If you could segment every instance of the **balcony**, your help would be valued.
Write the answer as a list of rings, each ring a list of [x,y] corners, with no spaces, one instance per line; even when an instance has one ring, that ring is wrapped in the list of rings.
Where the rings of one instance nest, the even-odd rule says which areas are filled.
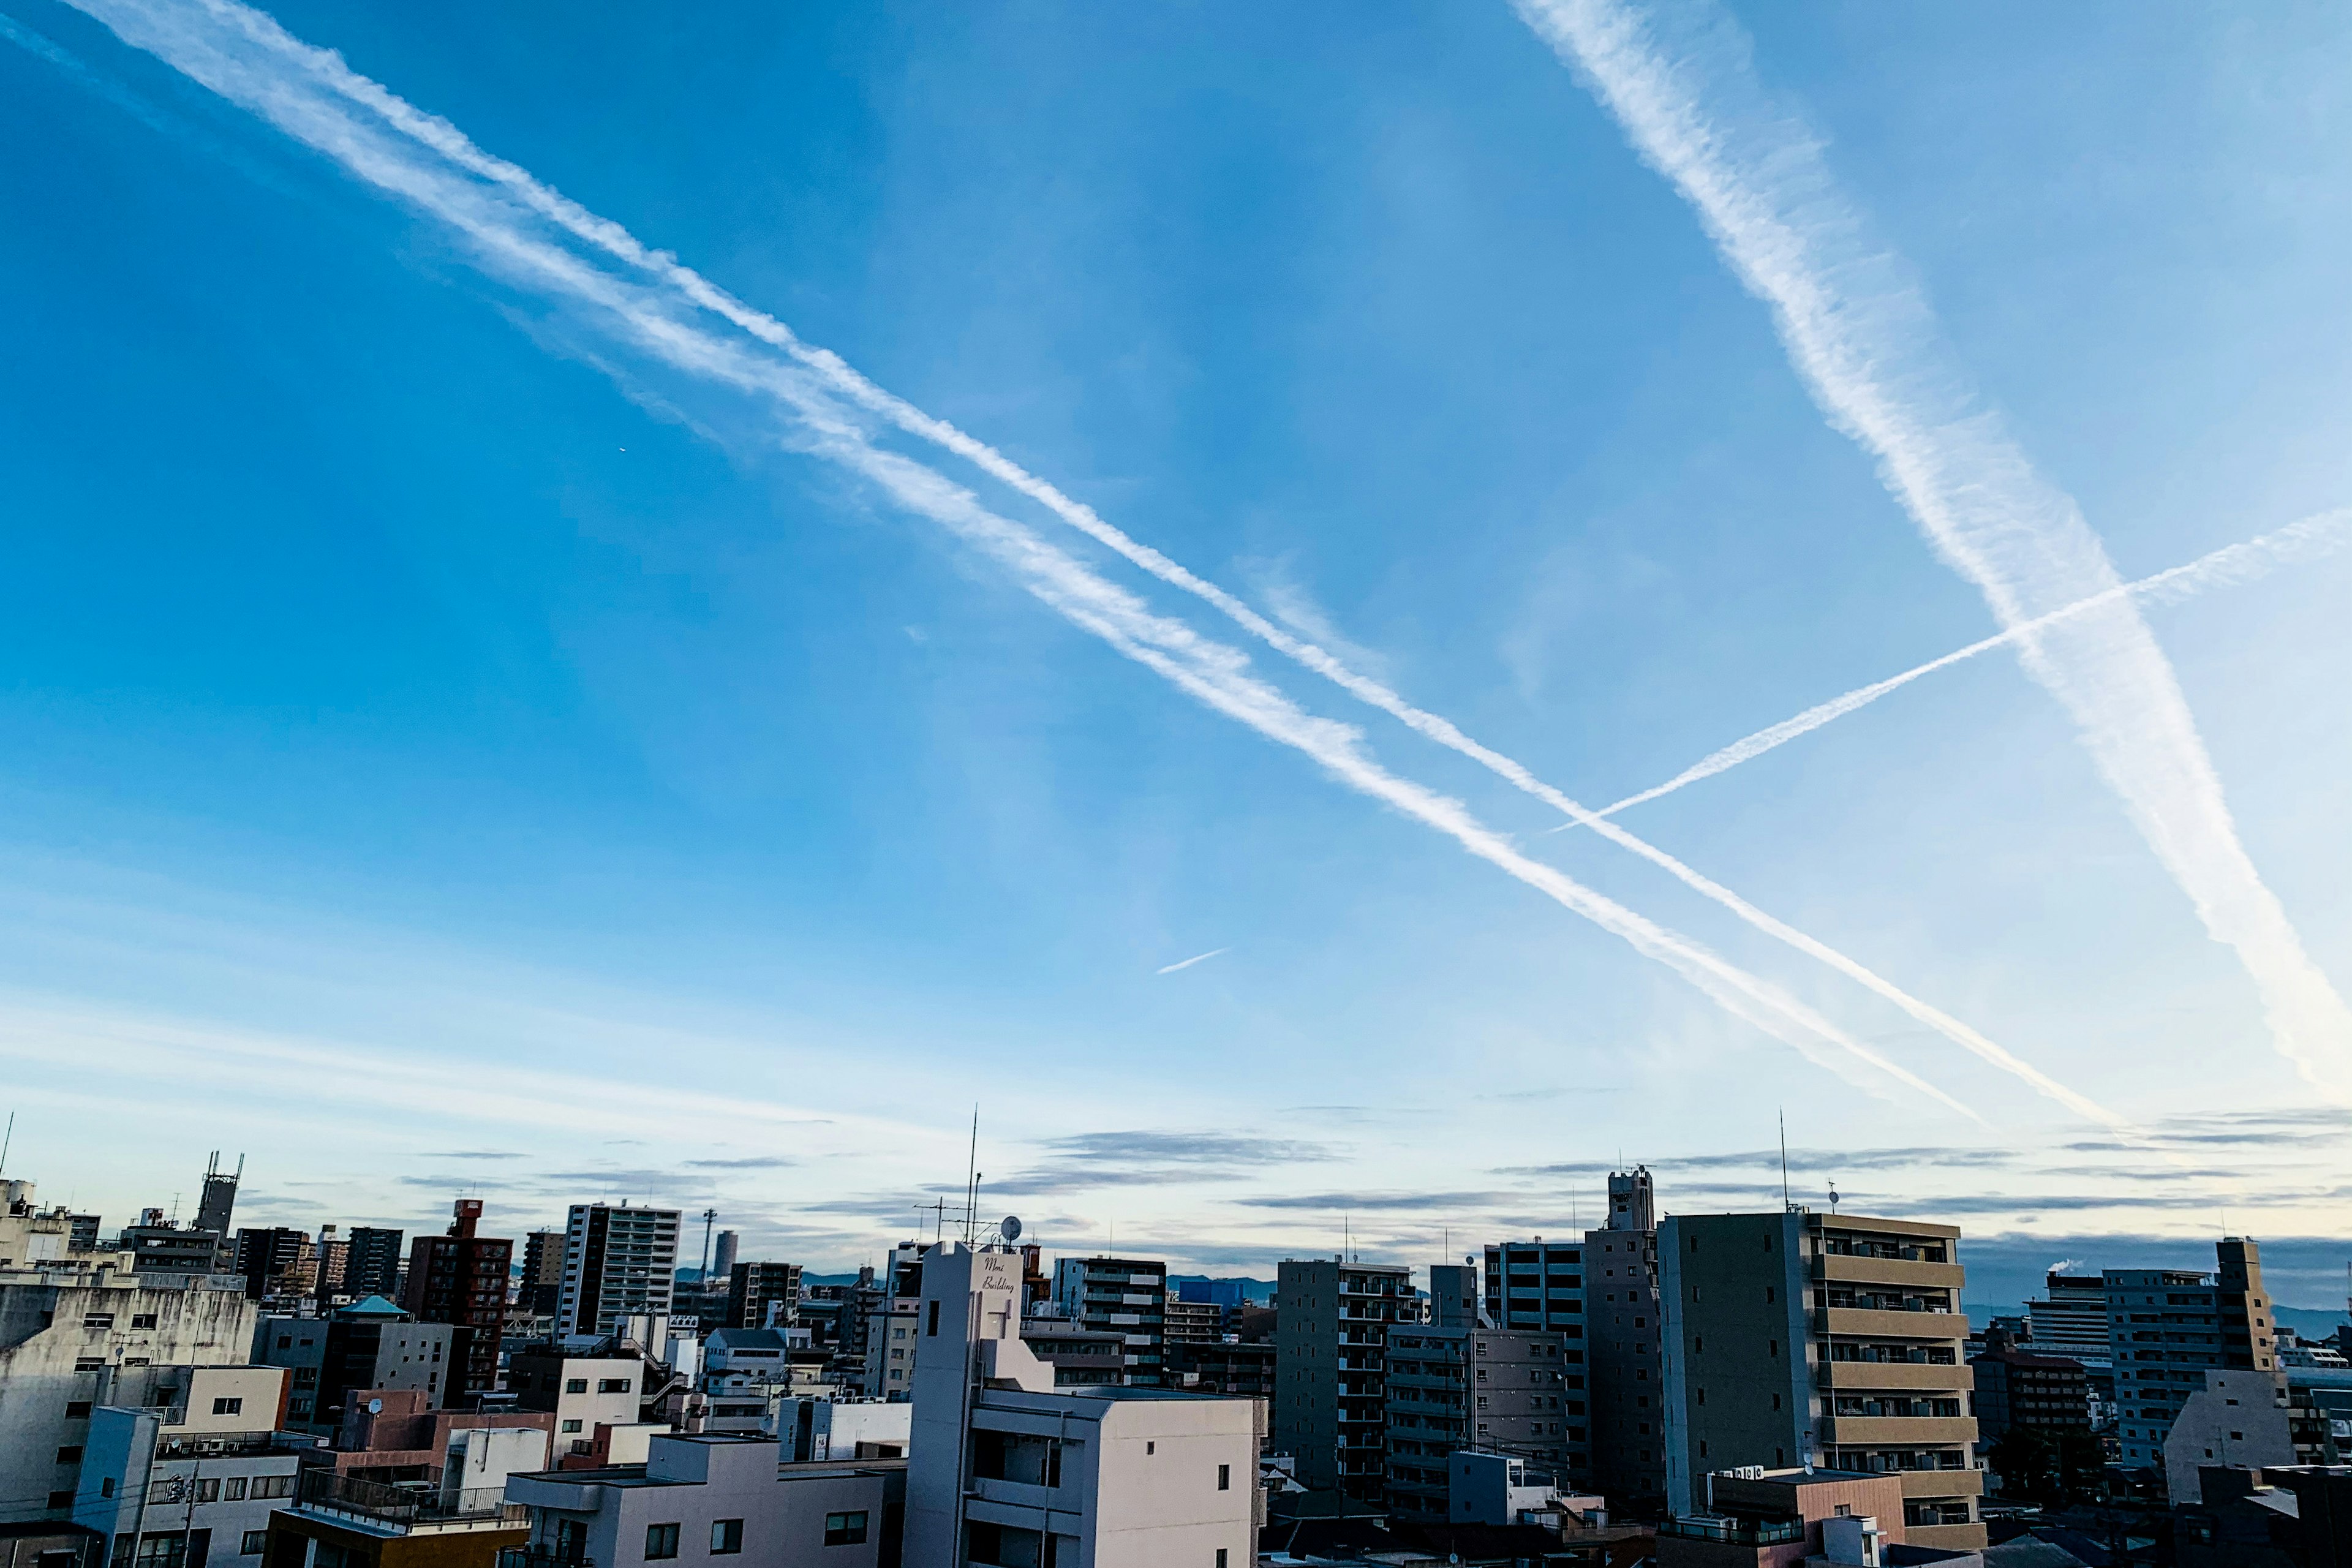
[[[1673,1518],[1658,1526],[1658,1534],[1738,1546],[1759,1547],[1796,1542],[1804,1539],[1806,1528],[1803,1520],[1749,1520],[1710,1516]]]
[[[1977,1423],[1972,1416],[1876,1416],[1840,1415],[1827,1419],[1824,1440],[1841,1446],[1884,1446],[1971,1443],[1978,1437]]]
[[[1916,1289],[1960,1289],[1964,1280],[1964,1268],[1958,1264],[1830,1254],[1814,1258],[1810,1273],[1816,1281],[1888,1285]]]
[[[1900,1362],[1832,1361],[1820,1364],[1816,1380],[1818,1386],[1836,1390],[1864,1390],[1895,1392],[1923,1391],[1965,1393],[1972,1388],[1972,1373],[1966,1365]]]
[[[345,1515],[374,1525],[410,1528],[507,1526],[527,1528],[530,1514],[524,1506],[506,1502],[503,1487],[474,1489],[446,1494],[439,1490],[368,1481],[314,1468],[301,1477],[298,1506],[311,1512]]]
[[[496,1568],[595,1568],[594,1560],[577,1549],[535,1543],[528,1546],[501,1549],[497,1554]]]
[[[1906,1500],[1925,1498],[1944,1499],[1979,1496],[1983,1490],[1983,1472],[1973,1468],[1916,1469],[1899,1472]]]
[[[1837,1339],[1902,1339],[1955,1341],[1964,1339],[1969,1330],[1966,1316],[1948,1310],[1897,1310],[1832,1307],[1819,1310],[1812,1315],[1815,1331]]]

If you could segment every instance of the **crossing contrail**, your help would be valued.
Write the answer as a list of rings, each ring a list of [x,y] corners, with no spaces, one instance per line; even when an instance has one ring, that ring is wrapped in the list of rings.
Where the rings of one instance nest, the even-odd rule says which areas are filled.
[[[1849,1035],[1785,992],[1524,854],[1456,802],[1388,771],[1370,757],[1354,728],[1311,715],[1249,670],[1246,655],[1165,616],[925,465],[876,446],[856,416],[834,397],[837,378],[815,371],[833,356],[804,350],[781,364],[764,353],[782,347],[768,332],[751,332],[755,343],[722,341],[672,307],[674,300],[607,272],[532,225],[534,214],[612,255],[652,255],[613,226],[530,183],[542,195],[515,202],[520,172],[478,153],[460,158],[407,133],[404,123],[430,120],[233,0],[76,0],[120,36],[467,237],[494,273],[588,309],[625,342],[698,380],[781,404],[794,417],[793,448],[835,462],[1006,567],[1024,589],[1070,621],[1206,705],[1309,757],[1338,781],[1452,837],[1466,850],[1666,965],[1729,1013],[1876,1093],[1878,1080],[1852,1073],[1859,1064],[1980,1121],[1968,1106]],[[656,274],[676,295],[683,268],[664,260]],[[316,58],[317,72],[282,69],[290,54]],[[352,81],[324,94],[318,71]],[[444,155],[438,163],[413,156],[419,144]],[[347,112],[354,103],[375,110],[373,120]],[[464,139],[442,121],[441,138]],[[483,164],[512,172],[491,177]]]
[[[736,299],[677,260],[559,194],[518,165],[486,153],[450,122],[419,110],[348,67],[336,54],[302,43],[265,15],[230,0],[69,0],[129,37],[116,16],[155,31],[158,22],[200,3],[210,24],[312,85],[361,109],[394,132],[489,184],[565,232],[675,289],[683,299],[783,353],[835,392],[911,434],[965,459],[1156,578],[1207,603],[1261,641],[1437,743],[1463,755],[1619,847],[1648,861],[1750,926],[1839,972],[1950,1041],[2081,1115],[2124,1131],[2125,1121],[1833,947],[1780,921],[1674,857],[1588,809],[1516,761],[1473,738],[1324,648],[1279,626],[1223,589],[1136,539],[983,442],[882,389],[831,352],[808,344],[783,323]]]
[[[2177,602],[2211,586],[2250,582],[2292,561],[2321,557],[2341,547],[2352,534],[2352,509],[2340,509],[2305,519],[2252,540],[2221,548],[2197,560],[2122,585],[1977,641],[1895,676],[1848,691],[1725,746],[1661,784],[1605,806],[1594,815],[1607,817],[1736,767],[1860,709],[1923,677],[1996,648],[2018,644],[2048,626],[2098,608],[2119,595]],[[1572,821],[1550,831],[1563,831],[1581,825]]]
[[[1814,136],[1766,95],[1748,67],[1749,44],[1730,16],[1696,0],[1639,15],[1621,0],[1514,0],[1521,16],[1591,88],[1642,156],[1681,191],[1735,275],[1770,307],[1788,356],[1832,426],[1874,456],[1881,478],[1943,561],[1979,588],[2003,630],[2016,630],[2022,664],[2067,709],[2097,769],[2214,938],[2232,948],[2256,986],[2276,1046],[2316,1089],[2352,1103],[2352,1013],[2319,969],[2247,855],[2174,671],[2128,595],[2107,596],[2097,608],[2028,631],[2041,616],[2121,586],[2103,544],[2072,498],[2041,476],[1962,372],[1912,278],[1839,190]]]

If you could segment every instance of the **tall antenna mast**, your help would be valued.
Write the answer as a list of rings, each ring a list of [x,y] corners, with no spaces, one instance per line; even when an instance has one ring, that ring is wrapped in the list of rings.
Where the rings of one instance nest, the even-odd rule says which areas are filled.
[[[0,1135],[0,1171],[4,1171],[8,1149],[13,1142],[13,1126],[16,1115],[13,1110],[9,1113],[5,1135]]]
[[[712,1227],[715,1222],[716,1207],[709,1207],[702,1216],[706,1223],[706,1235],[700,1273],[701,1283],[707,1284],[709,1280],[711,1257]]]
[[[965,1225],[965,1243],[969,1248],[974,1238],[974,1224],[976,1214],[976,1192],[979,1178],[976,1164],[976,1150],[979,1107],[976,1101],[972,1118],[967,1182],[967,1212]]]
[[[1794,1205],[1790,1199],[1785,1123],[1785,1109],[1780,1111],[1780,1162],[1783,1187],[1784,1211],[1793,1211]]]

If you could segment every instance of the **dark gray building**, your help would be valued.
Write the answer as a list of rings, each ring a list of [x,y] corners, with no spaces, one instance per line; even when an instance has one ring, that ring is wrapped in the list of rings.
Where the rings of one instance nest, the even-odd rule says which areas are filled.
[[[391,1298],[397,1290],[403,1258],[404,1231],[395,1228],[354,1226],[350,1233],[341,1292],[357,1300],[373,1294]]]
[[[381,1297],[371,1297],[322,1317],[264,1316],[257,1331],[253,1359],[257,1363],[290,1368],[286,1428],[332,1436],[341,1429],[352,1394],[363,1390],[418,1390],[425,1394],[427,1408],[440,1408],[449,1377],[451,1325],[421,1322]]]
[[[726,1312],[728,1326],[740,1329],[760,1329],[796,1322],[803,1268],[798,1264],[762,1262],[735,1262],[730,1268]]]
[[[1411,1321],[1415,1307],[1408,1268],[1313,1258],[1280,1262],[1276,1299],[1276,1384],[1272,1415],[1273,1449],[1296,1456],[1297,1479],[1311,1490],[1341,1493],[1355,1500],[1379,1504],[1387,1491],[1386,1357],[1391,1325]]]
[[[1663,1510],[1665,1500],[1665,1442],[1656,1235],[1652,1178],[1644,1167],[1609,1175],[1610,1205],[1606,1226],[1585,1234],[1583,1264],[1589,1406],[1591,1484],[1617,1508],[1647,1515]]]
[[[1548,1332],[1399,1323],[1388,1331],[1386,1371],[1387,1505],[1395,1518],[1437,1523],[1448,1519],[1449,1458],[1455,1451],[1475,1448],[1525,1458],[1569,1490],[1565,1464],[1568,1434],[1581,1427],[1582,1394],[1565,1386],[1562,1336]]]

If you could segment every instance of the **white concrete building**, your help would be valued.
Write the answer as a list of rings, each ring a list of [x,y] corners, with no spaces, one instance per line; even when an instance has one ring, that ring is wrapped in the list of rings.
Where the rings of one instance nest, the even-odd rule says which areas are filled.
[[[1244,1568],[1255,1560],[1256,1444],[1254,1402],[1128,1386],[1055,1390],[1052,1367],[1021,1340],[1022,1258],[1015,1252],[971,1250],[952,1242],[925,1257],[919,1321],[904,1562],[928,1568],[1026,1563],[1040,1568]]]
[[[2292,1435],[2286,1387],[2274,1372],[2242,1370],[2205,1372],[2205,1388],[2188,1396],[2164,1441],[2163,1451],[2168,1499],[2175,1505],[2198,1503],[2201,1495],[2199,1468],[2209,1466],[2263,1468],[2299,1464]]]
[[[598,1568],[646,1568],[646,1564],[740,1557],[769,1568],[877,1568],[904,1467],[894,1461],[839,1464],[779,1464],[775,1444],[764,1439],[707,1434],[664,1434],[652,1437],[644,1465],[518,1475],[508,1480],[507,1500],[528,1510],[530,1533],[528,1561],[548,1563],[593,1563]]]
[[[784,1399],[779,1407],[776,1433],[784,1458],[802,1460],[866,1458],[904,1458],[911,1442],[912,1405],[907,1401],[841,1400],[796,1396]]]
[[[112,1266],[121,1255],[101,1253],[0,1269],[0,1522],[65,1517],[74,1509],[94,1410],[108,1405],[168,1410],[184,1405],[190,1368],[243,1362],[249,1354],[257,1311],[240,1289],[216,1288],[211,1276],[172,1276],[167,1288],[150,1288],[144,1278]]]
[[[181,1405],[167,1409],[101,1405],[92,1415],[72,1520],[107,1537],[106,1562],[125,1558],[147,1563],[210,1563],[257,1568],[272,1512],[289,1506],[295,1493],[300,1453],[315,1445],[312,1437],[276,1430],[286,1398],[289,1371],[278,1367],[221,1366],[189,1368]]]
[[[639,1424],[647,1363],[639,1356],[577,1356],[537,1348],[515,1352],[509,1369],[509,1387],[520,1409],[551,1412],[555,1418],[553,1455],[557,1458],[591,1455],[599,1425],[622,1427]]]

